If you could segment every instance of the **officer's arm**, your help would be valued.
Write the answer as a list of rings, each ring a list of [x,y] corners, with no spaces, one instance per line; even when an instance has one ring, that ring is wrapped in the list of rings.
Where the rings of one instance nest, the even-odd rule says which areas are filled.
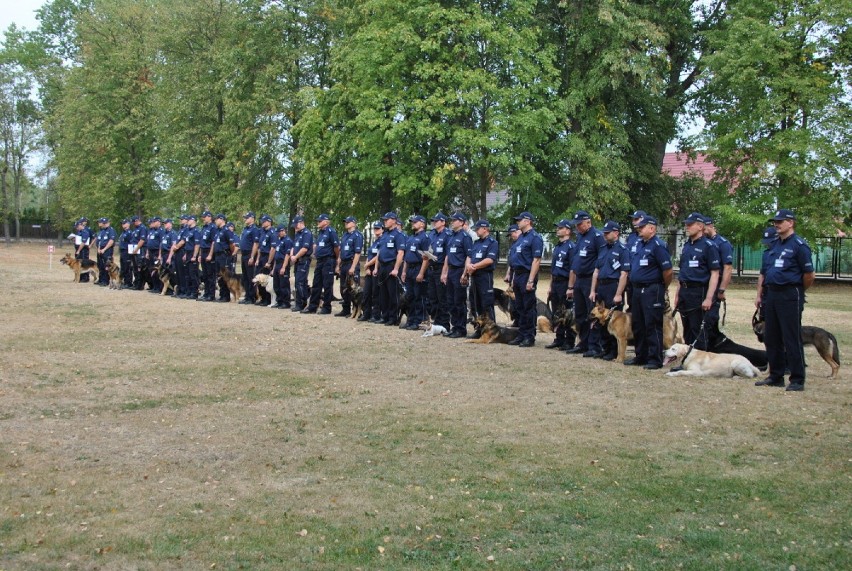
[[[251,253],[249,259],[249,261],[255,259],[259,260],[259,243],[255,240],[252,245]]]
[[[758,277],[757,284],[757,292],[755,300],[755,307],[758,308],[762,305],[762,298],[764,278],[764,274],[761,272]]]
[[[400,266],[403,260],[404,254],[404,250],[400,249],[397,252],[396,263],[395,261],[394,271],[398,272]]]
[[[597,283],[599,275],[599,268],[596,267],[593,273],[591,283],[591,289],[589,298],[593,303],[596,299],[596,295]]]
[[[114,239],[110,239],[107,243],[103,250],[105,251],[113,247],[115,243]]]
[[[623,294],[625,290],[628,279],[628,271],[621,271],[614,300],[617,303],[623,303]]]
[[[422,280],[425,276],[429,265],[429,261],[428,258],[423,258],[421,263],[421,267],[419,272],[419,276]]]
[[[803,280],[803,285],[804,291],[811,287],[815,280],[815,272],[811,272],[809,273],[803,274],[802,278]]]
[[[356,252],[353,257],[349,272],[354,273],[355,268],[359,267],[361,253],[356,251]]]
[[[672,267],[667,269],[663,270],[663,282],[665,287],[668,287],[671,283],[673,276],[673,271]]]
[[[576,279],[576,274],[572,268],[569,273],[569,279],[566,296],[571,297],[573,296],[573,292],[574,286]]]
[[[541,258],[534,258],[531,265],[531,269],[530,273],[529,282],[533,283],[538,273],[540,268]]]
[[[274,265],[274,259],[276,252],[276,248],[272,247],[270,250],[267,260],[266,265],[270,266]]]
[[[198,256],[200,252],[200,245],[197,241],[194,247],[192,256],[192,260],[198,259]]]
[[[335,257],[339,258],[338,259],[339,261],[340,249],[339,245],[335,245],[333,249]]]
[[[707,306],[707,310],[712,303],[716,289],[719,282],[719,270],[711,270],[710,278],[708,286],[707,293],[705,299],[705,303],[708,307]]]
[[[297,262],[307,254],[307,249],[306,247],[302,247],[293,257],[293,262]]]
[[[732,277],[733,264],[724,264],[722,270],[719,289],[726,290],[730,284]]]

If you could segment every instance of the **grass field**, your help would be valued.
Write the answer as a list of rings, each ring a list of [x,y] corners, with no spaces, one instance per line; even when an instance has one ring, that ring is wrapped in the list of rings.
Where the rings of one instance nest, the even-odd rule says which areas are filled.
[[[838,380],[827,379],[830,369],[809,347],[806,392],[794,394],[736,379],[671,379],[654,372],[544,350],[552,336],[541,334],[534,349],[476,345],[337,318],[225,304],[206,304],[71,283],[71,272],[55,260],[49,271],[45,245],[0,246],[0,298],[3,309],[0,378],[0,569],[677,569],[849,569],[852,544],[849,348],[852,344],[852,288],[817,284],[810,294],[803,322],[831,329],[840,341],[842,367]],[[731,289],[726,331],[735,341],[757,347],[750,329],[753,289],[744,286]]]

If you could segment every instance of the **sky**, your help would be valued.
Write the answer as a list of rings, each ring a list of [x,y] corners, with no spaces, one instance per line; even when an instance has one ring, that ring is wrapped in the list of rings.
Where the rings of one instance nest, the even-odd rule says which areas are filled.
[[[45,0],[7,0],[0,12],[0,31],[4,32],[12,23],[16,24],[18,28],[24,28],[31,31],[36,29],[38,23],[35,16],[35,11],[45,3]]]

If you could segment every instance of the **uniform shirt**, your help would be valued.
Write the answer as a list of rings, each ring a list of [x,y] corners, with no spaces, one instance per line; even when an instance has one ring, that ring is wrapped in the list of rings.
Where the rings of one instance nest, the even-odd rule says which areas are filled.
[[[172,246],[176,243],[177,239],[177,233],[173,230],[170,231],[163,229],[161,238],[160,243],[160,248],[161,254],[168,254]]]
[[[235,243],[239,240],[234,233],[224,225],[223,227],[219,229],[214,239],[214,253],[218,254],[223,252],[229,254],[230,254],[230,248],[231,244]]]
[[[251,225],[244,227],[239,239],[239,249],[246,252],[251,252],[253,245],[260,242],[261,233],[261,229],[253,223]]]
[[[381,243],[378,254],[379,262],[384,263],[395,262],[398,251],[404,251],[406,243],[406,238],[404,234],[396,229],[385,231],[381,238]]]
[[[143,224],[138,225],[140,226],[134,228],[132,232],[132,241],[134,245],[138,244],[140,240],[143,242],[142,247],[134,253],[140,254],[144,254],[146,249],[147,229]]]
[[[122,252],[126,253],[128,246],[131,242],[132,235],[133,233],[131,229],[126,229],[128,230],[123,230],[119,238],[119,247]]]
[[[709,238],[716,246],[718,248],[720,259],[720,263],[722,266],[727,265],[733,265],[733,248],[731,243],[724,237],[717,233],[714,238]]]
[[[186,235],[188,228],[185,224],[181,224],[179,228],[176,233],[174,244],[175,245],[180,242],[186,240]],[[185,251],[185,250],[186,243],[182,246],[175,251],[179,252]]]
[[[764,284],[777,286],[802,285],[803,281],[803,275],[814,272],[810,246],[793,232],[787,239],[777,239],[770,245],[765,267],[760,270],[764,277]]]
[[[571,268],[578,277],[588,277],[592,275],[597,264],[597,259],[601,251],[606,245],[606,241],[601,231],[592,226],[584,233],[578,233],[577,237],[576,248],[573,258]]]
[[[513,245],[512,248],[515,254],[513,269],[523,269],[530,272],[534,259],[541,258],[543,251],[543,239],[534,229],[530,229],[525,233],[523,233]]]
[[[406,242],[404,260],[408,265],[409,269],[415,264],[419,267],[423,260],[422,255],[418,253],[418,250],[427,251],[430,246],[430,241],[428,235],[424,230],[407,238]]]
[[[368,250],[367,257],[368,262],[377,256],[380,248],[383,234],[374,239]]]
[[[569,275],[573,259],[576,251],[574,242],[569,239],[566,239],[556,245],[553,249],[552,254],[551,275],[554,277],[562,277],[567,278]],[[512,250],[510,247],[510,255]]]
[[[456,232],[450,231],[447,241],[447,251],[446,256],[447,262],[450,267],[458,268],[464,266],[467,258],[470,257],[473,244],[469,235],[465,230],[461,229]]]
[[[215,241],[215,237],[218,232],[217,227],[212,222],[204,225],[201,231],[201,239],[200,243],[202,249],[210,249]]]
[[[709,284],[711,271],[721,269],[719,251],[715,244],[703,236],[694,241],[688,239],[683,246],[679,266],[679,280],[687,282],[699,282],[705,284]]]
[[[433,254],[437,259],[434,263],[442,266],[446,257],[447,252],[446,247],[449,234],[445,228],[440,232],[433,229],[429,233],[430,246]]]
[[[665,244],[655,235],[649,241],[639,240],[636,245],[636,253],[630,258],[630,281],[635,284],[663,283],[663,271],[672,268],[671,257]]]
[[[628,252],[628,256],[632,257],[636,252],[638,242],[641,240],[637,231],[633,231],[626,237],[626,248]]]
[[[78,233],[81,238],[81,242],[84,246],[84,248],[89,248],[88,244],[91,240],[93,235],[92,231],[87,227],[85,227]]]
[[[628,270],[630,256],[626,247],[619,240],[612,244],[607,243],[600,253],[597,264],[598,274],[598,280],[607,279],[619,279],[622,272]]]
[[[105,248],[109,241],[111,240],[115,241],[116,237],[116,231],[111,227],[101,229],[98,233],[97,238],[97,247],[101,249]]]
[[[271,250],[274,246],[274,242],[277,238],[277,232],[271,227],[266,230],[261,229],[261,234],[259,242],[259,251],[263,254],[268,255]],[[263,261],[267,260],[265,257]]]
[[[350,232],[345,232],[340,240],[340,254],[341,260],[352,260],[356,253],[361,253],[363,250],[363,235],[357,230]]]
[[[497,241],[490,235],[482,239],[479,239],[473,243],[471,253],[470,259],[471,264],[476,264],[486,259],[490,259],[494,262],[486,267],[475,270],[478,272],[493,272],[497,262],[499,250]]]
[[[293,242],[292,255],[296,255],[302,248],[306,248],[307,252],[303,257],[299,258],[299,262],[308,261],[311,259],[313,244],[313,235],[306,227],[300,232],[296,232]]]
[[[283,261],[290,252],[293,247],[293,241],[285,234],[284,238],[280,238],[276,236],[273,245],[276,249],[275,260],[278,261]]]
[[[202,232],[196,227],[187,227],[184,232],[185,248],[190,256],[190,259],[194,251],[195,247],[201,243],[202,237]]]
[[[147,234],[147,238],[145,246],[148,250],[154,252],[158,252],[160,248],[160,243],[162,238],[163,230],[160,228],[153,229],[149,228]]]
[[[323,258],[335,255],[334,248],[339,246],[340,244],[336,230],[330,226],[327,226],[326,228],[318,232],[316,239],[316,250],[315,255],[317,259]]]

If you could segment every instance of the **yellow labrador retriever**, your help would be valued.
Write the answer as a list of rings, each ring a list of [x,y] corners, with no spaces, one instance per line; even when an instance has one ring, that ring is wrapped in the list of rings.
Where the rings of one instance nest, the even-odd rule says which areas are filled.
[[[690,352],[690,345],[676,343],[664,352],[664,366],[685,358],[682,364],[682,370],[667,372],[666,376],[696,376],[731,377],[735,375],[750,378],[760,375],[760,371],[747,359],[741,355],[721,353],[712,353],[694,349]]]

